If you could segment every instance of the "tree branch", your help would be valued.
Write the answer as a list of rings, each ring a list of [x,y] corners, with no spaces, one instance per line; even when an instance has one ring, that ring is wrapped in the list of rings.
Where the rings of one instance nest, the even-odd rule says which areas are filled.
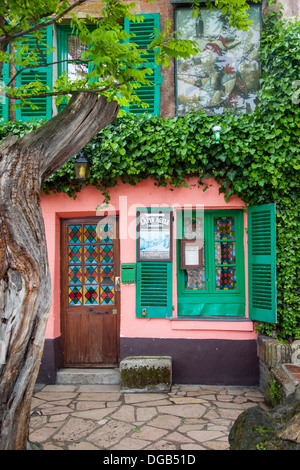
[[[0,41],[6,39],[13,40],[38,30],[53,24],[64,16],[69,12],[81,4],[86,2],[88,0],[78,0],[73,4],[71,5],[62,12],[51,19],[42,23],[40,23],[26,30],[18,32],[13,34],[7,33],[4,35],[0,36]]]
[[[54,92],[35,94],[16,96],[12,96],[6,93],[2,90],[0,93],[0,96],[4,96],[10,99],[16,100],[21,99],[30,99],[48,97],[64,95],[74,95],[79,93],[80,92],[88,94],[88,93],[93,94],[102,93],[107,90],[111,88],[118,88],[123,85],[127,84],[131,79],[130,77],[128,80],[120,83],[113,83],[102,88],[96,89],[84,89],[73,91],[75,90],[65,90]]]
[[[5,88],[8,88],[13,82],[19,74],[26,70],[34,69],[55,65],[62,63],[68,62],[72,62],[74,61],[66,60],[59,60],[61,61],[56,61],[43,64],[28,66],[22,68],[18,70],[10,80],[5,86],[0,94],[0,95],[5,96],[6,96],[13,99],[10,95],[6,95],[4,92]],[[92,59],[84,60],[78,59],[77,58],[76,63],[78,62],[84,64],[86,64],[92,61]]]
[[[108,101],[105,96],[99,96],[93,92],[88,94],[80,92],[73,95],[69,103],[59,114],[48,121],[35,131],[26,135],[18,141],[23,150],[33,151],[40,159],[40,170],[41,184],[78,152],[99,132],[114,120],[117,116],[120,107],[116,101]]]

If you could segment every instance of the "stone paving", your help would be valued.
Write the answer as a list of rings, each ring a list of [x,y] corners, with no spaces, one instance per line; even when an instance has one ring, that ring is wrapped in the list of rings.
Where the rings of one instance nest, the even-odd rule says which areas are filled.
[[[262,408],[267,409],[262,393],[255,387],[186,385],[174,385],[169,393],[122,393],[118,385],[48,385],[36,387],[32,403],[29,440],[44,450],[87,450],[170,451],[225,450],[229,449],[228,436],[231,428],[238,415],[248,408],[259,404]]]

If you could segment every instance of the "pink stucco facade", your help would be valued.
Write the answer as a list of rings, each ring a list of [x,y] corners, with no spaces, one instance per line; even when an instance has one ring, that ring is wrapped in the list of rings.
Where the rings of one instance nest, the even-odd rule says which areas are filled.
[[[101,192],[92,186],[83,188],[75,200],[62,193],[58,194],[43,195],[41,203],[45,226],[50,270],[52,281],[52,293],[53,301],[46,332],[46,338],[53,339],[61,335],[60,300],[60,278],[61,220],[67,218],[82,217],[111,214],[119,215],[120,239],[120,263],[136,263],[136,207],[172,207],[174,216],[174,226],[176,226],[176,217],[179,210],[200,204],[205,209],[242,209],[245,205],[239,198],[232,196],[228,204],[224,200],[224,195],[219,194],[219,185],[212,180],[207,181],[209,188],[203,192],[203,187],[199,186],[196,179],[189,179],[189,188],[183,187],[173,189],[155,186],[153,181],[149,180],[140,183],[135,186],[120,183],[110,191],[111,198],[109,206],[99,209],[104,200]],[[248,319],[248,296],[247,275],[245,275],[246,285],[246,311],[244,321],[203,320],[188,320],[174,321],[170,319],[136,318],[136,284],[121,284],[120,296],[121,300],[120,315],[120,337],[133,338],[174,338],[244,340],[252,340],[256,338],[253,322]],[[177,243],[173,243],[173,318],[177,317],[177,271],[175,251]],[[245,272],[247,272],[247,215],[245,210],[244,219],[244,240]]]

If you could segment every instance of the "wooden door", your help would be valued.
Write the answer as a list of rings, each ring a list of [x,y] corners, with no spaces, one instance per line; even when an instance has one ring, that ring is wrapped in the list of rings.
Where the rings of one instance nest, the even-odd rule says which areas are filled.
[[[62,222],[62,287],[61,285],[63,363],[64,367],[104,367],[119,366],[119,342],[120,294],[119,290],[120,282],[120,273],[118,227],[116,218],[89,217],[85,218],[67,219]]]

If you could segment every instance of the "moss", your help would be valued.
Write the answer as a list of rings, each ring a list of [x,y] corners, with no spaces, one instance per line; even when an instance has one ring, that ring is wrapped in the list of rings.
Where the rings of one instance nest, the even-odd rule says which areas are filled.
[[[169,368],[165,367],[152,367],[142,366],[123,370],[121,372],[121,382],[124,387],[133,388],[142,388],[154,386],[160,384],[170,385],[170,373]]]

